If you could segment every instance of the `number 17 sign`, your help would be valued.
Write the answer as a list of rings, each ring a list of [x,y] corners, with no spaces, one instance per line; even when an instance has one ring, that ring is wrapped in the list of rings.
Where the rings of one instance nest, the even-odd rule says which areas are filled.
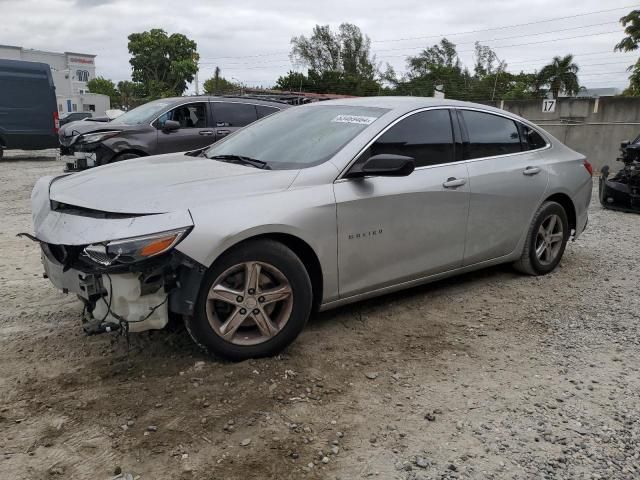
[[[550,113],[555,112],[556,100],[557,99],[544,99],[542,103],[542,112],[545,113]]]

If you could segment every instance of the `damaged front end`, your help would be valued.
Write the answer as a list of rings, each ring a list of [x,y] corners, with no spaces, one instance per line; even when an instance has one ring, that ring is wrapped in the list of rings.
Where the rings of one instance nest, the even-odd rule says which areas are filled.
[[[56,179],[43,179],[43,183],[50,182],[45,186],[36,184],[32,197],[35,237],[29,236],[40,244],[45,277],[65,293],[76,294],[84,304],[83,327],[87,333],[93,334],[123,329],[133,332],[164,328],[168,324],[170,312],[186,315],[192,314],[201,279],[206,269],[174,248],[193,228],[190,213],[142,214],[111,213],[60,203],[48,198],[49,185]]]
[[[621,149],[622,155],[617,160],[624,164],[623,168],[614,175],[610,177],[610,170],[608,166],[604,166],[601,170],[601,175],[599,185],[599,196],[601,204],[605,208],[629,212],[640,212],[640,136],[632,142],[625,142],[621,144]]]

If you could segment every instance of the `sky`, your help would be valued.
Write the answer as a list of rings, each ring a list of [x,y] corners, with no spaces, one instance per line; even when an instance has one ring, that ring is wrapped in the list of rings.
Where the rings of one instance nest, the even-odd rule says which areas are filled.
[[[373,52],[381,68],[388,62],[399,74],[405,71],[406,57],[438,42],[444,36],[457,45],[462,62],[471,68],[473,64],[473,45],[476,40],[493,48],[510,72],[533,71],[548,63],[556,55],[574,54],[576,63],[580,66],[579,78],[581,85],[588,87],[617,87],[623,89],[628,83],[627,67],[635,62],[639,54],[613,52],[613,47],[624,35],[619,18],[640,5],[629,0],[453,0],[446,2],[415,0],[368,0],[303,2],[299,0],[246,0],[230,2],[211,0],[0,0],[0,44],[54,51],[68,51],[96,54],[96,74],[116,81],[130,79],[129,54],[127,48],[127,35],[159,27],[170,33],[182,33],[197,42],[200,59],[199,83],[212,76],[215,65],[220,67],[225,78],[250,86],[270,86],[289,70],[306,71],[303,66],[292,64],[289,57],[292,36],[310,35],[315,24],[327,24],[335,28],[342,22],[354,23],[371,38]],[[196,86],[190,85],[190,94]]]

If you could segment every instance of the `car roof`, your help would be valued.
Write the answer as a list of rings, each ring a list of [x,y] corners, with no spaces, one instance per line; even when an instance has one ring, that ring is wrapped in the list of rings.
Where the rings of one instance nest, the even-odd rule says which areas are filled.
[[[460,107],[477,108],[510,116],[517,117],[509,112],[486,105],[449,99],[441,99],[430,97],[396,96],[375,96],[371,97],[359,97],[331,100],[313,103],[305,105],[305,107],[312,107],[316,105],[339,105],[350,106],[375,107],[388,109],[398,114],[401,114],[422,108],[437,107]]]
[[[161,101],[177,103],[183,103],[193,101],[228,101],[236,103],[245,103],[257,105],[275,106],[279,108],[289,108],[291,105],[285,102],[274,100],[264,99],[254,96],[244,96],[222,95],[211,96],[207,95],[201,95],[197,96],[174,97],[158,99],[157,101]]]

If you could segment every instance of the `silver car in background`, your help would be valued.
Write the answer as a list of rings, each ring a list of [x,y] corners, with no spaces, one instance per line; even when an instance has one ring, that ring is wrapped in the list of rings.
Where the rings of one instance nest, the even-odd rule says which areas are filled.
[[[507,112],[477,104],[425,98],[374,97],[324,102],[296,107],[263,119],[204,150],[142,158],[71,175],[41,178],[31,194],[35,237],[41,244],[44,270],[56,288],[78,295],[85,305],[85,330],[94,333],[124,328],[132,332],[165,327],[170,313],[182,315],[193,339],[209,352],[236,360],[278,353],[298,336],[313,310],[322,310],[506,261],[532,276],[549,273],[558,265],[568,239],[584,231],[592,188],[591,167],[586,159],[531,123]]]

